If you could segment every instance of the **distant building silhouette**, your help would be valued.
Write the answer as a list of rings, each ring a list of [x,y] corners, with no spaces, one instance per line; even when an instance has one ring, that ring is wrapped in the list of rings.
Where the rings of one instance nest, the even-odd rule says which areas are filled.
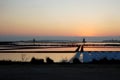
[[[33,40],[33,45],[35,45],[36,41],[34,37]]]
[[[82,43],[86,43],[86,41],[84,37]]]

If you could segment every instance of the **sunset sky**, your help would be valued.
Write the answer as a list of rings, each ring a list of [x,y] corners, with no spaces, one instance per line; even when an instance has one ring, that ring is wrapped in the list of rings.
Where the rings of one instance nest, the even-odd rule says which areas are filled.
[[[13,35],[18,36],[120,36],[120,0],[0,0],[0,35],[5,36]]]

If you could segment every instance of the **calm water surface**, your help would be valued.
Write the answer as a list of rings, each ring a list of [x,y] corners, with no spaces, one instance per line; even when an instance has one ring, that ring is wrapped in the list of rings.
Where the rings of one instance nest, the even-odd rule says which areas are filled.
[[[46,57],[50,57],[51,58],[56,62],[58,62],[64,59],[70,60],[75,54],[76,53],[23,53],[25,54],[21,53],[1,53],[0,56],[0,60],[9,60],[18,61],[22,61],[22,57],[24,57],[25,61],[30,61],[32,57],[45,59]],[[53,48],[39,49],[20,49],[23,50],[30,51],[28,50],[33,51],[31,50],[35,51],[33,50],[38,51],[54,51],[52,50],[57,51],[72,51],[76,50],[75,46],[74,48]],[[109,47],[111,48],[107,47],[109,48],[97,48],[93,47],[95,48],[91,47],[87,47],[89,48],[84,48],[85,51],[120,51],[120,48],[119,48],[114,47],[116,48]],[[92,55],[90,54],[88,54],[87,57]],[[19,51],[21,50],[17,50],[15,51]],[[80,57],[81,59],[84,57]],[[80,55],[83,56],[83,54]]]

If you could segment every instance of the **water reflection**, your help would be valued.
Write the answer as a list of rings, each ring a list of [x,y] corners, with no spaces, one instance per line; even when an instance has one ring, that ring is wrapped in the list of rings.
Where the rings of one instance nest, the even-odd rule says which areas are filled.
[[[99,60],[105,57],[110,60],[111,59],[120,59],[120,52],[120,48],[85,48],[84,50],[86,51],[79,54],[79,58],[81,62],[88,62],[93,60],[94,59]],[[58,62],[64,59],[70,60],[72,57],[76,55],[76,53],[31,53],[27,54],[29,53],[25,53],[24,52],[26,60],[26,61],[30,61],[32,57],[39,58],[41,58],[45,60],[46,57],[50,57],[52,59],[56,62]],[[22,55],[23,53],[11,53],[12,54],[8,53],[0,53],[0,60],[9,60],[18,61],[22,61]],[[27,50],[25,51],[30,50],[36,50],[43,51],[41,50],[49,51],[47,50],[51,51],[55,50],[58,51],[56,50],[61,51],[69,51],[67,50],[73,51],[77,49],[75,48],[49,48],[47,49],[20,49],[23,50]],[[103,52],[105,51],[114,51],[112,52]],[[95,52],[95,51],[99,51],[100,52]],[[118,51],[119,51],[119,52],[115,52]]]
[[[61,53],[63,54],[59,53],[25,53],[25,55],[26,61],[30,61],[32,57],[34,57],[40,59],[40,58],[45,60],[46,57],[50,57],[52,59],[56,62],[58,62],[64,59],[70,60],[69,59],[76,53]],[[18,61],[22,61],[22,54],[24,53],[17,53],[19,54],[15,53],[10,53],[12,54],[6,53],[1,53],[0,56],[0,60],[7,60]]]

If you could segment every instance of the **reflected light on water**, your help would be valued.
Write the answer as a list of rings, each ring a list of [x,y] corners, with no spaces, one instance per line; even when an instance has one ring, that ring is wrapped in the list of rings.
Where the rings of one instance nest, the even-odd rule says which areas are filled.
[[[25,59],[26,61],[30,61],[32,57],[34,57],[40,59],[44,59],[45,62],[45,58],[48,57],[49,57],[55,61],[53,62],[58,62],[64,59],[67,59],[68,61],[76,54],[74,53],[25,53],[24,52],[25,56]],[[9,60],[18,61],[22,61],[22,55],[23,53],[11,53],[12,54],[8,53],[0,53],[0,60]],[[88,51],[120,51],[120,48],[86,48],[83,50]],[[69,51],[74,51],[77,49],[75,48],[50,48],[46,49],[29,49],[30,50],[35,50],[39,51],[37,50],[41,51],[43,50],[46,51],[54,51],[52,50],[59,51],[66,51],[71,50]],[[80,61],[83,62],[83,59],[84,55],[82,52],[80,56]],[[94,54],[90,53],[88,54],[89,58]],[[27,51],[28,49],[23,49]],[[22,48],[21,50],[23,50]]]
[[[25,59],[26,61],[30,61],[32,57],[34,57],[40,59],[44,59],[44,61],[46,57],[50,57],[52,59],[56,62],[58,62],[64,59],[70,60],[69,59],[76,53],[28,53],[30,54],[26,53],[25,55]],[[3,53],[1,54],[0,55],[0,60],[9,60],[18,61],[22,61],[22,53],[17,53],[19,54],[15,53],[10,53],[12,54],[8,53]]]

